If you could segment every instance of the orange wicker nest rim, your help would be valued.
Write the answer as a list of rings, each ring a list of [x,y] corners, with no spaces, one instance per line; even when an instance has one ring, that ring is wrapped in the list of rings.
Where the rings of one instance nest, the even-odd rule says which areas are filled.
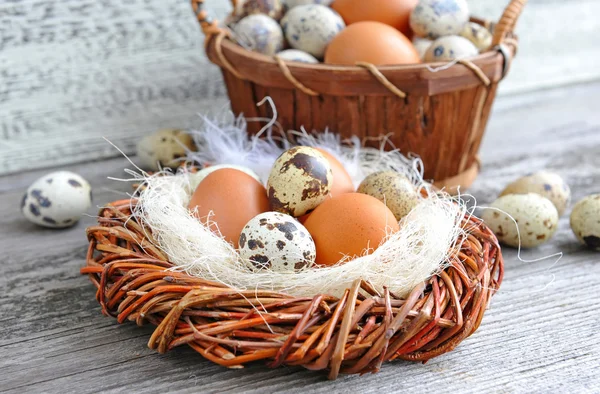
[[[266,360],[270,368],[282,365],[298,365],[313,370],[329,370],[329,379],[335,379],[340,374],[377,372],[384,361],[400,359],[424,362],[452,350],[478,328],[491,296],[500,286],[503,275],[503,259],[496,237],[478,218],[466,215],[461,226],[468,229],[459,250],[453,250],[448,259],[448,268],[417,287],[403,300],[386,289],[381,293],[365,281],[357,281],[339,298],[320,293],[311,298],[300,298],[272,291],[239,291],[220,284],[176,271],[148,232],[131,214],[136,203],[135,199],[112,202],[100,211],[98,225],[87,228],[89,243],[86,266],[82,270],[97,288],[96,296],[104,314],[116,317],[119,323],[129,320],[141,325],[147,322],[157,326],[147,345],[163,353],[186,343],[208,360],[228,368],[240,368],[253,361]]]

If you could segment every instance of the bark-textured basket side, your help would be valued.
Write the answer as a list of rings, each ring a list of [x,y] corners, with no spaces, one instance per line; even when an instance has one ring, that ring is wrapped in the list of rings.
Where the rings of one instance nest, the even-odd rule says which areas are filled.
[[[272,118],[273,114],[271,108],[265,105],[257,107],[255,103],[268,95],[277,103],[277,118],[286,130],[300,130],[303,126],[308,130],[323,130],[328,129],[345,137],[356,136],[367,141],[367,145],[379,147],[380,137],[393,128],[396,132],[390,133],[390,142],[405,152],[417,152],[423,161],[426,179],[444,180],[465,172],[477,164],[477,154],[494,99],[497,85],[489,86],[477,86],[463,90],[428,96],[409,95],[403,100],[393,96],[340,96],[328,95],[310,96],[298,90],[262,86],[252,82],[237,79],[228,70],[223,70],[223,75],[230,97],[237,97],[230,102],[234,113],[252,117]],[[249,128],[255,133],[262,124],[250,123]]]
[[[398,359],[425,361],[450,351],[478,328],[491,296],[499,288],[503,274],[503,261],[496,237],[478,218],[466,216],[462,225],[469,230],[459,249],[452,251],[445,270],[414,289],[404,300],[387,291],[377,291],[368,283],[357,281],[339,298],[320,293],[311,298],[301,298],[270,291],[241,291],[213,282],[171,270],[173,266],[163,252],[157,248],[151,234],[130,214],[136,200],[115,201],[100,211],[98,225],[87,229],[89,244],[86,266],[82,270],[97,288],[96,296],[104,314],[116,317],[120,323],[129,320],[141,325],[147,322],[157,326],[147,345],[163,353],[180,345],[188,345],[207,359],[225,367],[239,368],[252,361],[263,360],[271,367],[283,365],[297,365],[314,370],[329,370],[329,378],[334,379],[341,373],[378,372],[383,362]]]

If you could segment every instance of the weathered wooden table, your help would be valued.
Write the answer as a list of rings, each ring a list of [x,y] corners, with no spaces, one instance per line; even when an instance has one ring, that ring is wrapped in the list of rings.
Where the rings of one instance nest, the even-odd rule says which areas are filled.
[[[268,369],[261,364],[240,370],[229,370],[213,365],[187,347],[182,347],[162,356],[146,347],[152,327],[138,327],[132,323],[118,325],[114,319],[103,316],[94,298],[95,290],[86,277],[79,274],[86,252],[85,227],[95,222],[93,217],[86,217],[74,228],[59,231],[39,228],[27,222],[18,212],[19,201],[26,187],[45,171],[36,171],[0,178],[0,250],[3,258],[0,267],[0,392],[97,392],[101,391],[146,392],[184,391],[195,392],[406,392],[416,393],[437,391],[465,393],[474,392],[600,392],[600,255],[578,245],[570,230],[567,215],[561,219],[559,232],[549,244],[522,254],[523,259],[534,259],[563,251],[564,255],[558,262],[553,258],[530,263],[518,261],[516,251],[505,248],[506,276],[500,292],[494,297],[480,329],[453,352],[423,364],[400,362],[387,364],[378,375],[344,377],[334,382],[326,381],[326,375],[295,368]],[[524,173],[544,168],[560,172],[572,187],[574,200],[600,190],[600,114],[598,103],[599,83],[501,99],[497,104],[482,150],[483,172],[470,192],[483,204],[491,202],[507,182]],[[107,180],[107,176],[119,176],[128,164],[123,158],[68,167],[90,180],[95,190],[95,205],[124,197],[129,185]]]

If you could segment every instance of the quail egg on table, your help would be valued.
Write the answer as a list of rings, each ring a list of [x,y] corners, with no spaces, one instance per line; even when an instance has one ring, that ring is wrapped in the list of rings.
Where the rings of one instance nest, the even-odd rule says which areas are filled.
[[[424,62],[438,62],[451,61],[457,59],[469,58],[475,56],[479,53],[475,45],[464,37],[456,36],[445,36],[434,41],[427,50],[424,56]]]
[[[227,168],[241,171],[249,175],[262,184],[259,176],[251,169],[243,166],[226,164],[221,164],[219,165],[214,165],[204,168],[198,172],[189,174],[189,188],[191,192],[195,191],[199,184],[210,174],[218,170]]]
[[[467,39],[473,43],[480,52],[487,50],[491,46],[493,37],[491,33],[488,29],[481,25],[474,22],[470,22],[465,25],[463,29],[459,35]]]
[[[282,50],[284,45],[284,39],[282,30],[278,23],[272,18],[263,14],[253,14],[241,19],[238,23],[233,26],[233,30],[235,37],[239,44],[252,51],[267,55],[273,55]]]
[[[288,49],[282,51],[277,54],[281,59],[288,61],[304,63],[311,63],[309,64],[320,63],[315,57],[310,54],[300,50],[292,49]]]
[[[251,264],[257,269],[268,269],[278,272],[292,272],[313,266],[316,256],[316,246],[310,234],[306,228],[291,216],[277,212],[265,212],[251,219],[245,226],[240,235],[238,244],[240,256]]]
[[[236,22],[247,16],[255,14],[264,14],[278,21],[283,16],[283,5],[281,0],[237,0],[232,15],[232,19],[228,22]]]
[[[333,181],[333,173],[329,162],[322,153],[313,148],[305,146],[299,146],[290,149],[281,154],[274,164],[267,183],[267,189],[269,201],[272,210],[287,214],[296,217],[300,217],[326,200],[330,192]]]
[[[576,204],[573,209],[570,218],[570,224],[573,232],[580,242],[583,244],[600,251],[600,194],[594,194],[586,197]]]
[[[497,209],[485,209],[482,216],[483,221],[496,235],[501,243],[514,247],[519,247],[519,232],[521,239],[521,247],[530,248],[538,246],[548,241],[557,230],[559,217],[558,213],[551,201],[537,194],[530,193],[528,194],[512,194],[503,196],[497,199],[490,207]],[[516,226],[511,217],[517,222]]]
[[[167,167],[173,168],[178,166],[186,156],[187,151],[196,149],[192,137],[183,130],[175,129],[165,129],[158,131],[143,138],[137,146],[137,156],[141,164],[144,168],[156,171],[162,168]]]
[[[371,174],[364,179],[357,190],[360,193],[369,195],[376,198],[384,203],[393,213],[398,222],[404,217],[418,204],[421,199],[414,186],[407,177],[395,171],[382,171]]]
[[[90,208],[92,201],[91,187],[87,181],[79,175],[68,171],[59,171],[45,175],[34,182],[28,189],[21,202],[21,211],[28,220],[41,226],[53,228],[62,228],[69,227],[78,222],[82,215]]]
[[[522,177],[508,185],[499,196],[510,194],[518,194],[535,193],[547,198],[554,204],[560,216],[564,213],[570,199],[571,194],[569,186],[565,183],[562,177],[558,174],[546,171],[542,171]]]
[[[345,26],[343,19],[333,10],[323,5],[315,4],[295,6],[282,18],[281,23],[285,37],[291,46],[295,49],[301,50],[310,54],[317,58],[323,58],[326,48],[329,43]]]
[[[442,36],[455,35],[460,33],[469,20],[469,10],[466,0],[420,0],[410,15],[410,27],[417,36],[436,39]]]

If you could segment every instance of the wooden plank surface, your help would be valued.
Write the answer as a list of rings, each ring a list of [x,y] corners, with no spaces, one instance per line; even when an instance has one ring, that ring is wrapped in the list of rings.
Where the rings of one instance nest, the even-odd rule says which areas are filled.
[[[537,249],[523,253],[523,259],[533,259],[563,251],[565,255],[557,262],[553,259],[527,263],[519,261],[514,250],[505,248],[506,276],[500,292],[495,296],[479,330],[451,353],[432,360],[425,365],[406,362],[387,363],[379,374],[343,377],[335,382],[326,381],[326,374],[295,368],[266,369],[261,363],[242,370],[229,370],[213,365],[184,346],[161,356],[145,347],[153,328],[138,327],[131,323],[118,325],[115,320],[101,315],[93,287],[79,272],[86,253],[85,226],[94,223],[94,217],[86,217],[75,228],[57,231],[39,228],[25,221],[17,210],[23,190],[45,171],[35,171],[0,178],[0,250],[3,256],[0,275],[0,392],[180,392],[242,392],[255,393],[288,392],[298,393],[393,392],[430,393],[434,391],[465,393],[498,392],[502,393],[551,392],[596,393],[600,391],[600,345],[598,284],[600,280],[600,254],[580,248],[569,228],[567,215],[561,219],[558,233],[551,242]],[[482,148],[483,172],[470,192],[484,205],[492,201],[503,186],[515,177],[534,170],[548,168],[560,172],[572,187],[575,201],[592,192],[600,192],[600,114],[597,110],[599,83],[499,100]],[[106,180],[107,176],[120,176],[127,163],[123,158],[68,167],[89,179],[95,190],[95,205],[124,197],[129,188],[127,184]]]
[[[130,154],[141,136],[162,127],[192,127],[197,123],[196,112],[217,109],[227,105],[221,72],[204,57],[203,37],[191,10],[189,0],[13,0],[0,2],[0,174],[116,156],[115,152],[104,143],[103,136],[109,138]],[[598,45],[600,2],[596,0],[530,0],[519,24],[520,49],[508,79],[501,84],[501,92],[514,93],[600,78],[600,68],[593,66],[600,61],[600,49]],[[469,0],[472,14],[496,21],[509,0]],[[207,0],[206,4],[212,14],[220,18],[230,9],[229,0]]]

